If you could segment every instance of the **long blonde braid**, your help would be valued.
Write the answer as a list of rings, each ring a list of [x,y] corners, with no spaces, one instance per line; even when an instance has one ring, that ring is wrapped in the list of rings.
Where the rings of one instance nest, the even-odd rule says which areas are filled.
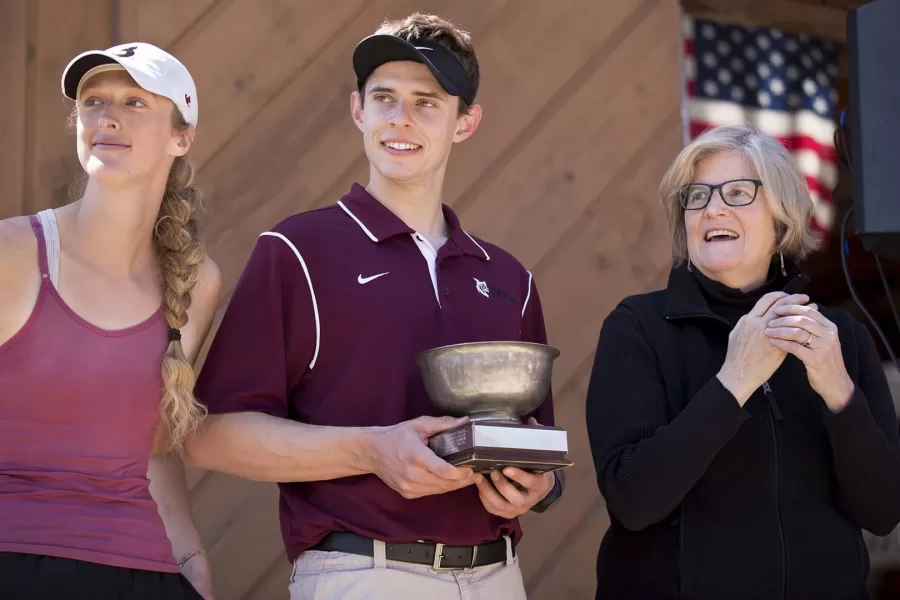
[[[195,373],[183,350],[179,332],[188,322],[187,311],[191,304],[191,293],[198,280],[200,267],[206,256],[205,248],[199,238],[196,216],[201,207],[201,191],[193,185],[195,171],[188,156],[175,158],[171,169],[155,228],[154,237],[157,261],[164,287],[163,311],[170,330],[169,343],[162,360],[163,397],[161,404],[161,412],[169,431],[170,450],[180,450],[186,437],[192,433],[206,415],[206,408],[194,398]],[[179,125],[187,126],[183,121]]]

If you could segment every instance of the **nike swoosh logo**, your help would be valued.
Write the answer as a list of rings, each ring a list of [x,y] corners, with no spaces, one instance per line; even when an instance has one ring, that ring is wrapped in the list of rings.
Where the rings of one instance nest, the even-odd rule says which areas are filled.
[[[366,284],[378,278],[388,274],[390,272],[385,272],[383,273],[364,278],[361,274],[358,277],[358,284]]]

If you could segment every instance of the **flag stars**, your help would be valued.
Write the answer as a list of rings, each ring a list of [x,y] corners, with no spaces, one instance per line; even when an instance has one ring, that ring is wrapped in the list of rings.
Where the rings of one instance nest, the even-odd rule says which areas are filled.
[[[694,30],[697,35],[689,37],[694,41],[694,54],[689,65],[689,75],[695,83],[694,93],[708,99],[771,111],[806,111],[826,117],[832,113],[840,98],[834,83],[840,74],[835,52],[829,52],[824,42],[765,28],[751,28],[697,21]]]
[[[812,80],[807,78],[804,81],[802,85],[803,86],[803,90],[807,95],[811,96],[815,95],[817,89],[816,84]]]
[[[786,87],[782,81],[782,80],[776,77],[771,80],[769,87],[771,92],[777,96],[780,96],[785,93]]]
[[[817,97],[813,102],[813,107],[816,112],[822,115],[826,115],[828,108],[828,103],[825,99],[821,97]]]

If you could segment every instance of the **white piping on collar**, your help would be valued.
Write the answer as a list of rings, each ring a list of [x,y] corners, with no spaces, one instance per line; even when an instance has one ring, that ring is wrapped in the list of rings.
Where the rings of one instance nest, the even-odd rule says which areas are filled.
[[[486,260],[490,261],[490,257],[488,254],[484,249],[469,233],[464,230],[463,229],[463,233],[477,246],[482,251],[485,256]]]
[[[316,298],[311,279],[305,262],[295,245],[282,234],[275,232],[262,232],[259,237],[269,236],[279,238],[288,245],[296,256],[306,277],[311,297],[313,307],[316,331],[316,341],[314,354],[309,365],[310,371],[314,368],[320,348],[321,331],[319,315]]]
[[[371,240],[376,243],[380,241],[365,225],[342,201],[338,201],[338,205],[355,221],[369,238]],[[481,250],[484,255],[486,260],[490,261],[490,256],[480,244],[467,232],[463,230],[464,234]]]
[[[523,318],[527,307],[530,297],[532,286],[532,282],[533,278],[532,273],[528,270],[528,289],[526,297],[523,306],[521,315]]]
[[[360,219],[353,214],[350,210],[342,201],[338,201],[338,205],[358,224],[366,235],[374,242],[379,242],[380,240],[372,234],[372,233],[364,224]]]

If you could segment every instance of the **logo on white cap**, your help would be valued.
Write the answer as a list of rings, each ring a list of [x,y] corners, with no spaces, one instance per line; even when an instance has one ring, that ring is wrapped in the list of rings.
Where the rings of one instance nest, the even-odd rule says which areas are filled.
[[[135,81],[142,88],[152,93],[168,98],[176,105],[188,124],[196,125],[198,120],[197,90],[192,77],[185,66],[171,54],[151,44],[139,42],[116,45],[106,50],[94,50],[85,52],[75,57],[64,70],[61,83],[64,96],[77,100],[77,92],[85,75],[95,69],[114,63],[120,65]]]

